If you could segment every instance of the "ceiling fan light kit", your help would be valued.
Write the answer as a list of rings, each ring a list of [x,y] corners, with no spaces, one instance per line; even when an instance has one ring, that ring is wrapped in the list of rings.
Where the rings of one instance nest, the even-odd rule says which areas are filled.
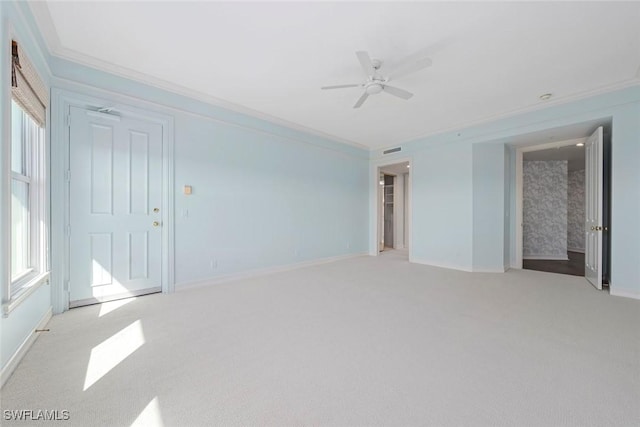
[[[324,90],[349,88],[356,87],[363,87],[364,91],[353,107],[358,108],[363,104],[370,95],[374,95],[384,91],[387,93],[405,100],[409,99],[414,95],[403,89],[388,85],[387,82],[420,70],[432,65],[431,59],[423,56],[417,58],[413,55],[401,61],[395,69],[391,71],[387,77],[381,76],[378,72],[382,66],[383,62],[377,59],[372,59],[366,51],[357,51],[356,55],[361,65],[363,70],[367,76],[367,80],[363,83],[357,84],[355,83],[320,87]]]
[[[365,90],[367,94],[371,95],[379,93],[383,91],[383,85],[380,83],[374,82],[370,82],[372,83],[367,84]]]

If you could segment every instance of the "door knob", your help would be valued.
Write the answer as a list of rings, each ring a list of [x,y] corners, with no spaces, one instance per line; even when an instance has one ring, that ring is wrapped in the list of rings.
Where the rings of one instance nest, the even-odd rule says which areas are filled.
[[[153,221],[152,225],[155,227],[158,227],[160,224],[160,222],[158,221]]]
[[[155,213],[158,213],[159,211],[159,207],[158,209],[157,207],[153,209],[154,214]]]

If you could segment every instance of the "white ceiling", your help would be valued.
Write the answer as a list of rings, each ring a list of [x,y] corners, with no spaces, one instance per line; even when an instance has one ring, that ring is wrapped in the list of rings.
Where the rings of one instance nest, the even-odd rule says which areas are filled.
[[[371,148],[391,146],[412,139],[633,84],[640,83],[640,3],[588,2],[405,3],[213,2],[31,2],[31,7],[53,55],[90,65],[268,119]],[[383,93],[371,97],[359,110],[351,108],[361,93],[361,88],[321,91],[320,86],[363,81],[364,76],[354,52],[362,49],[384,62],[382,71],[412,53],[427,49],[434,66],[393,82],[397,86],[416,94],[408,102]],[[555,96],[549,101],[540,101],[539,95],[550,92]]]

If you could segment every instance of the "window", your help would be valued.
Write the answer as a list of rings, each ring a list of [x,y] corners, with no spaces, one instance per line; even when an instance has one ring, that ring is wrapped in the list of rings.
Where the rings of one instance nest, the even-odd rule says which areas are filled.
[[[41,261],[40,244],[44,231],[42,209],[43,199],[42,195],[43,189],[42,182],[43,178],[41,169],[44,134],[43,129],[12,99],[11,119],[11,269],[12,295],[33,276],[43,270]]]
[[[17,42],[12,40],[11,61],[10,141],[2,146],[3,155],[8,154],[11,166],[9,175],[1,178],[10,181],[10,206],[6,207],[9,219],[10,243],[7,242],[10,253],[10,283],[2,287],[3,307],[5,313],[9,312],[24,299],[39,285],[48,279],[48,231],[47,168],[44,130],[48,100],[48,91],[32,65],[19,47]]]

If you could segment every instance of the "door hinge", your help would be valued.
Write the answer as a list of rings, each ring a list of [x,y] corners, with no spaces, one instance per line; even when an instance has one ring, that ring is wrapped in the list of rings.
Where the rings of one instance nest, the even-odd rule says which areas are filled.
[[[70,293],[70,281],[66,281],[65,284],[65,289],[64,289],[66,294],[67,294],[68,297]]]
[[[70,170],[67,170],[65,174],[65,178],[67,182],[70,182],[70,177],[71,173]]]
[[[66,227],[65,232],[67,236],[70,236],[71,228],[69,224]]]
[[[66,119],[67,126],[70,127],[71,123],[71,115],[69,114],[67,114]]]

